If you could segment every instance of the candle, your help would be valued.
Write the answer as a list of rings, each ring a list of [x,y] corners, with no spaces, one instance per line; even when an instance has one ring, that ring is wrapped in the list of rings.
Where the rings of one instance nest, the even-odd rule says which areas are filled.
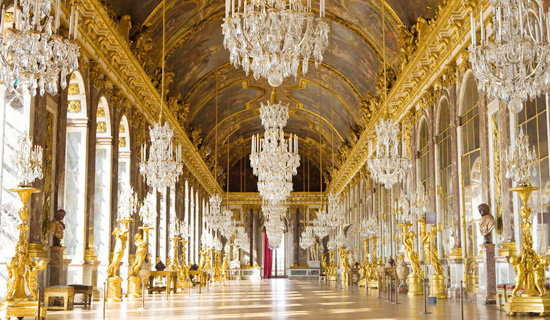
[[[73,39],[77,40],[78,30],[78,18],[79,12],[77,8],[75,6],[75,19],[74,32]]]
[[[231,0],[231,4],[232,2],[231,7],[232,13],[232,17],[234,17],[235,9],[235,0]]]
[[[519,11],[520,29],[520,36],[522,40],[523,38],[524,31],[523,22],[523,4],[519,3]]]
[[[472,45],[475,50],[476,44],[476,32],[475,19],[472,13],[471,16],[471,29]]]
[[[485,40],[484,22],[483,17],[483,12],[484,11],[480,10],[480,25],[481,41],[481,45],[483,45]]]
[[[0,34],[4,35],[3,34],[4,28],[4,23],[5,9],[4,5],[2,5],[0,21]]]
[[[74,8],[75,7],[71,6],[71,10],[69,22],[69,30],[68,39],[70,39],[72,32],[73,22],[73,18]]]
[[[17,29],[17,25],[16,21],[17,23],[18,13],[17,15],[18,11],[17,8],[18,4],[18,0],[14,0],[14,14],[13,25],[12,23],[13,28]]]
[[[35,28],[38,28],[39,17],[40,13],[39,6],[39,0],[37,0],[35,1],[34,16],[34,24]]]
[[[225,0],[225,17],[228,18],[229,16],[229,0]]]
[[[542,4],[539,7],[539,12],[540,30],[540,40],[538,41],[542,41],[542,40],[544,36],[544,22],[543,24],[544,18]]]
[[[55,0],[57,1],[56,6],[55,26],[55,31],[57,32],[59,28],[60,10],[60,0]]]

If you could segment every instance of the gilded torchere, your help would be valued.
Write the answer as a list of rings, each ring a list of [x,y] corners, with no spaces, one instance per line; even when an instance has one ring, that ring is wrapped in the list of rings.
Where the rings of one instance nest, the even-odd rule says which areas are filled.
[[[37,307],[38,303],[37,296],[37,273],[41,270],[45,270],[47,262],[43,260],[35,261],[30,258],[28,250],[29,240],[28,236],[29,226],[27,222],[30,212],[26,205],[31,195],[41,191],[38,189],[27,187],[14,188],[9,190],[18,194],[23,205],[18,212],[22,224],[18,225],[19,237],[16,247],[15,256],[8,260],[7,265],[8,273],[7,288],[2,305],[2,316],[7,319],[11,317],[37,317]],[[46,310],[42,308],[40,318],[45,318],[46,314]],[[28,290],[31,295],[26,295]]]
[[[336,251],[334,250],[330,250],[329,253],[329,263],[327,276],[329,281],[336,281],[337,279],[337,274],[336,255]]]
[[[170,263],[169,269],[173,271],[178,271],[179,267],[180,267],[179,254],[178,255],[179,249],[178,251],[179,241],[182,239],[179,237],[172,237],[171,239],[173,243],[173,251],[171,265]]]
[[[548,257],[544,257],[535,252],[533,248],[533,241],[531,233],[531,224],[528,220],[531,213],[531,208],[527,205],[531,192],[539,189],[528,185],[510,189],[518,194],[523,203],[520,212],[523,219],[521,226],[522,235],[521,236],[522,242],[520,254],[509,258],[509,263],[513,265],[516,274],[515,281],[515,288],[512,293],[512,297],[507,302],[504,307],[505,312],[509,315],[514,315],[518,313],[539,313],[541,317],[547,315],[550,310],[550,299],[547,295],[545,284],[545,269],[549,265],[550,261]]]
[[[222,279],[223,275],[223,271],[222,269],[223,267],[221,257],[221,252],[216,250],[215,252],[214,250],[214,256],[213,275],[213,281],[218,282],[224,280]]]
[[[438,256],[438,252],[435,246],[435,242],[437,229],[433,225],[430,232],[426,232],[426,226],[423,220],[421,223],[422,241],[424,246],[425,258],[425,263],[429,263],[433,266],[434,271],[430,277],[430,296],[435,297],[442,299],[447,299],[444,282],[445,278],[443,274],[444,270]]]
[[[349,250],[348,250],[344,247],[340,247],[339,250],[340,265],[340,269],[342,285],[345,286],[349,285],[349,281],[351,276],[351,266],[349,262]]]
[[[136,232],[135,239],[135,243],[136,249],[135,258],[133,263],[131,267],[128,279],[128,298],[139,298],[142,296],[141,291],[141,285],[142,279],[137,275],[147,255],[148,249],[148,237],[149,231],[153,229],[152,227],[144,227],[146,226],[137,228],[143,231],[144,236]]]
[[[186,261],[186,245],[188,241],[189,240],[181,239],[182,249],[182,255],[181,262],[180,266],[178,270],[178,278],[177,287],[178,289],[182,289],[191,286],[191,284],[189,278],[189,267]]]
[[[358,283],[358,286],[365,286],[367,285],[369,273],[368,272],[370,263],[369,258],[369,238],[364,238],[366,239],[363,239],[364,244],[363,247],[364,253],[364,257],[363,261],[360,266],[361,277]]]
[[[108,267],[107,272],[108,277],[107,280],[107,295],[106,300],[110,302],[122,302],[122,287],[121,289],[122,278],[117,275],[120,263],[123,257],[127,245],[128,235],[128,224],[135,220],[131,219],[117,219],[118,222],[121,222],[122,227],[116,227],[112,234],[117,237],[117,239],[112,260]]]
[[[409,295],[423,295],[423,290],[421,282],[421,269],[419,261],[419,256],[417,252],[415,252],[414,245],[414,240],[416,236],[413,230],[409,231],[409,229],[412,225],[407,223],[399,225],[402,227],[402,235],[404,247],[407,257],[410,263],[412,269],[412,273],[407,276],[408,290]]]
[[[370,238],[372,246],[371,251],[371,261],[368,270],[368,280],[367,285],[371,288],[378,288],[378,274],[377,270],[378,268],[377,245],[377,241],[378,237],[376,236],[375,236],[370,237]]]

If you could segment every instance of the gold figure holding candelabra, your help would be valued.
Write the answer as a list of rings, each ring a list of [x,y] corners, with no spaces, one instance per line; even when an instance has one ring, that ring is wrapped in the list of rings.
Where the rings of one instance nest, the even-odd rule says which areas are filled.
[[[222,269],[222,277],[224,282],[227,281],[227,274],[230,267],[229,264],[229,254],[227,253],[224,254]]]
[[[373,236],[369,238],[371,242],[372,245],[371,250],[371,260],[367,270],[367,281],[368,279],[367,285],[371,288],[378,288],[378,266],[379,268],[377,253],[377,241],[378,237],[377,236]]]
[[[322,271],[320,271],[326,275],[327,277],[328,269],[327,257],[325,253],[322,253],[321,256],[321,267]]]
[[[550,310],[550,298],[547,297],[547,292],[545,288],[545,272],[546,268],[550,263],[549,259],[540,255],[533,250],[533,241],[531,233],[531,224],[528,220],[531,213],[531,209],[528,205],[530,194],[539,188],[526,185],[510,189],[518,194],[523,203],[520,213],[524,221],[521,223],[522,237],[522,242],[520,254],[517,257],[513,256],[509,258],[509,263],[513,265],[516,274],[515,281],[515,287],[512,293],[512,296],[504,306],[505,312],[509,315],[514,315],[517,313],[538,313],[542,316],[546,315]],[[521,295],[518,290],[522,290]]]
[[[108,267],[107,272],[108,277],[107,280],[107,295],[106,299],[110,302],[122,302],[122,287],[121,289],[122,278],[117,275],[120,263],[123,257],[127,245],[128,235],[128,224],[134,220],[130,218],[117,219],[117,221],[122,223],[122,227],[116,227],[112,234],[117,238],[112,260]]]
[[[215,252],[214,250],[214,255],[213,276],[213,281],[218,282],[223,280],[223,272],[222,268],[223,268],[221,257],[221,252],[216,250]]]
[[[369,276],[368,272],[370,263],[369,258],[369,238],[364,238],[366,239],[363,239],[364,244],[363,247],[364,257],[363,261],[360,265],[360,269],[361,277],[358,283],[358,286],[367,286],[368,276]]]
[[[27,222],[30,212],[26,205],[31,195],[40,191],[39,189],[28,187],[22,187],[9,190],[18,194],[23,205],[18,212],[22,224],[18,225],[19,234],[19,238],[17,243],[15,256],[10,259],[7,264],[8,274],[7,285],[7,289],[2,306],[3,312],[3,316],[7,318],[14,317],[37,317],[37,307],[38,303],[37,288],[38,288],[37,277],[38,272],[45,269],[47,264],[45,260],[33,261],[29,255],[28,248],[28,236],[29,226]],[[46,314],[46,309],[41,309],[40,318],[45,318]],[[27,295],[27,289],[30,295]]]
[[[130,269],[128,280],[128,298],[139,298],[142,296],[141,289],[141,285],[142,279],[137,275],[140,269],[144,262],[148,252],[148,239],[149,231],[153,229],[152,227],[143,226],[138,228],[143,231],[144,237],[140,233],[136,233],[135,238],[134,236],[136,249],[135,257],[134,261]]]
[[[339,248],[340,268],[342,284],[344,286],[346,286],[350,284],[349,282],[351,277],[351,266],[349,262],[349,249],[348,251],[345,247],[341,247]]]
[[[447,298],[445,290],[444,280],[445,280],[444,274],[444,270],[438,256],[438,252],[435,246],[435,242],[436,238],[437,230],[435,226],[432,226],[431,231],[427,232],[425,222],[421,220],[421,226],[422,242],[424,246],[425,258],[425,263],[430,263],[434,270],[433,274],[430,277],[430,296],[435,297],[442,299],[446,299]]]
[[[180,266],[178,270],[178,280],[177,287],[178,289],[182,289],[188,287],[192,286],[191,285],[189,278],[189,267],[186,261],[186,246],[189,240],[181,239],[182,249],[182,257]]]
[[[334,250],[330,250],[329,253],[329,262],[327,276],[329,281],[336,281],[337,279],[337,274],[336,255],[336,251]]]
[[[414,246],[414,242],[416,235],[411,229],[409,232],[409,228],[413,225],[407,223],[399,225],[402,227],[402,234],[403,242],[406,254],[409,261],[412,269],[412,273],[407,276],[408,290],[408,295],[422,295],[423,291],[421,281],[421,269],[419,261],[419,256],[417,252],[415,252]]]

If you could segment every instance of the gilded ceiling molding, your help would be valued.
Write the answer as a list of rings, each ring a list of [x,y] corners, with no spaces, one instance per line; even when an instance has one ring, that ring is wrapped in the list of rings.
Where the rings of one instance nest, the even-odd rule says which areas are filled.
[[[80,0],[80,12],[82,16],[80,20],[78,42],[81,47],[81,53],[87,56],[92,60],[97,61],[95,68],[99,67],[111,81],[119,86],[128,104],[139,108],[148,122],[152,123],[158,117],[161,97],[143,68],[131,50],[127,42],[117,30],[113,21],[99,0]],[[182,142],[184,162],[188,168],[210,193],[221,192],[221,189],[187,136],[166,104],[164,104],[165,120],[175,128],[175,136]],[[67,8],[63,7],[64,17],[70,16]],[[94,82],[101,85],[102,80],[100,75]]]
[[[255,213],[263,203],[262,199],[259,195],[259,193],[245,192],[229,192],[229,203],[232,205],[243,205],[244,212],[248,212],[251,207]],[[324,193],[314,192],[309,193],[307,192],[292,192],[290,196],[286,199],[286,204],[291,206],[294,205],[313,205],[318,206],[323,204],[326,200],[326,196]]]
[[[445,70],[445,66],[456,58],[469,43],[469,15],[476,1],[470,0],[449,0],[444,7],[440,8],[436,20],[430,24],[430,32],[422,37],[416,52],[400,74],[388,95],[386,103],[372,116],[361,137],[350,153],[348,158],[331,183],[328,187],[327,191],[339,192],[346,186],[365,163],[367,155],[366,151],[369,139],[369,135],[373,132],[375,123],[385,112],[386,108],[396,109],[392,116],[397,122],[405,115],[408,109],[414,107],[418,101],[425,97],[424,93],[428,88],[432,88],[438,78]],[[452,37],[453,41],[449,41],[448,37]]]

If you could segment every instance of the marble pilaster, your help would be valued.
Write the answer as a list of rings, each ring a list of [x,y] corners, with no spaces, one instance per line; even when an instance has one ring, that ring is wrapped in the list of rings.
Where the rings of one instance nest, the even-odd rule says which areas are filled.
[[[479,246],[482,248],[483,262],[483,282],[484,291],[478,293],[478,300],[483,304],[496,304],[496,281],[495,258],[495,244],[483,244]]]

